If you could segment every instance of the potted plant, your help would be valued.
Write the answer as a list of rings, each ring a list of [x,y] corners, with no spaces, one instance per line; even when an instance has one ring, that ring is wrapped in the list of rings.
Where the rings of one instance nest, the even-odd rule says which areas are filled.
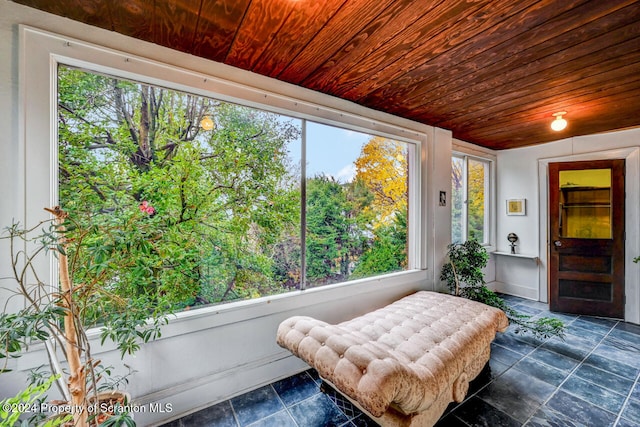
[[[487,288],[482,269],[487,265],[488,255],[485,249],[477,241],[472,239],[460,244],[449,244],[447,253],[449,261],[442,267],[440,279],[446,282],[451,293],[455,295],[478,301],[503,310],[512,324],[516,325],[514,333],[530,333],[537,338],[544,339],[554,336],[564,337],[565,329],[563,322],[556,318],[543,317],[534,319],[530,316],[519,312],[506,304],[504,300],[494,292]]]
[[[120,250],[107,239],[98,244],[88,236],[126,236],[127,226],[110,225],[101,230],[89,232],[81,227],[58,206],[47,210],[52,215],[52,219],[44,221],[29,229],[23,229],[17,223],[8,228],[6,238],[9,242],[15,295],[25,299],[25,307],[14,313],[0,312],[0,358],[17,357],[33,342],[42,342],[45,346],[52,374],[58,379],[55,383],[72,413],[74,426],[100,425],[110,415],[101,413],[103,406],[120,406],[124,413],[129,399],[127,394],[109,394],[111,405],[99,405],[99,392],[103,388],[111,371],[102,367],[100,361],[92,357],[88,328],[99,325],[102,344],[107,338],[116,343],[122,357],[139,349],[141,343],[160,337],[160,326],[166,322],[170,311],[165,307],[149,307],[122,299],[109,289],[114,280],[113,270],[119,267],[110,262],[109,253]],[[37,259],[44,256],[55,256],[58,267],[58,286],[53,286],[42,279],[36,266]],[[119,424],[106,422],[109,425],[134,425],[126,414],[115,414]],[[0,373],[8,367],[6,363],[0,366]],[[96,305],[107,309],[96,311]],[[137,227],[135,220],[128,227]],[[141,209],[142,215],[150,213]]]

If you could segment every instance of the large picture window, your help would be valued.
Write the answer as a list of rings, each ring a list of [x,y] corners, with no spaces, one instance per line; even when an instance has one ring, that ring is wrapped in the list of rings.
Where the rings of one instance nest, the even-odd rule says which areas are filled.
[[[454,154],[452,158],[452,234],[451,238],[453,243],[460,243],[473,239],[484,245],[490,245],[489,221],[490,217],[490,190],[491,162],[488,160],[464,155]]]
[[[57,70],[58,199],[61,206],[80,224],[85,244],[91,246],[92,267],[99,269],[103,287],[125,299],[148,298],[168,304],[176,309],[248,299],[410,269],[408,257],[408,198],[416,147],[414,143],[274,112],[77,67],[59,64]]]

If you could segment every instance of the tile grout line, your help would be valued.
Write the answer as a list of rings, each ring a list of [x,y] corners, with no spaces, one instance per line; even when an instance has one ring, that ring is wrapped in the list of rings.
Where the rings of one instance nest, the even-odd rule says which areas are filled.
[[[537,411],[548,403],[558,391],[561,387],[577,369],[584,364],[584,363],[594,351],[609,335],[614,328],[618,325],[619,321],[617,321],[613,326],[609,328],[608,332],[602,337],[588,354],[584,356],[574,368],[568,373],[566,377],[559,385],[555,386],[554,392],[543,402],[539,405],[534,413],[527,419],[523,425],[531,421]],[[545,341],[540,344],[533,350],[525,355],[512,365],[505,371],[499,376],[495,378],[497,379],[503,374],[512,369],[516,369],[517,371],[516,365],[520,363],[525,359],[532,355],[535,351],[541,348],[548,342],[552,339],[548,337]],[[578,315],[565,325],[570,325],[580,318],[583,315]],[[558,353],[550,349],[545,349],[556,354],[561,355],[563,354]],[[545,311],[541,311],[541,312],[531,317],[534,317],[538,315],[542,315]],[[585,400],[577,396],[576,396],[571,393],[569,394],[582,400]],[[578,328],[588,330],[577,325],[575,326]],[[612,412],[602,408],[600,408],[606,411],[613,414]],[[524,343],[526,341],[520,340]],[[586,380],[584,381],[591,382]],[[556,411],[550,408],[551,410]]]
[[[614,423],[614,426],[618,424],[622,418],[622,413],[623,415],[624,410],[631,399],[631,397],[635,389],[640,383],[640,369],[633,384],[624,401],[616,419]]]
[[[233,416],[237,426],[240,427],[241,427],[241,425],[240,421],[233,404],[232,401],[232,399],[228,399],[229,405],[231,409]]]
[[[584,362],[593,354],[595,350],[610,334],[613,329],[618,325],[619,321],[616,322],[608,331],[589,352],[580,361],[569,373],[563,381],[558,385],[554,391],[539,407],[546,406],[549,401],[555,396],[560,389],[579,368],[585,364]],[[579,399],[584,401],[589,404],[591,403],[576,395],[567,391],[565,392]],[[607,410],[596,405],[595,406],[601,409],[614,415],[611,411]],[[613,426],[617,422],[618,418],[615,419]],[[527,422],[531,421],[532,415],[527,421]],[[621,413],[622,409],[616,414],[619,415]],[[583,316],[578,316],[576,320],[578,319]],[[549,408],[552,410],[554,408]]]
[[[500,378],[504,374],[512,369],[518,370],[515,366],[520,363],[524,360],[529,357],[537,350],[544,347],[543,346],[552,338],[547,338],[543,341],[542,341],[532,350],[519,359],[501,374],[500,376],[496,377],[496,379]],[[540,408],[546,403],[546,401],[538,405],[536,409],[531,416],[528,417],[522,425],[526,425]],[[558,386],[552,395],[558,390],[559,386]],[[574,319],[568,323],[573,323]],[[520,340],[521,342],[525,342],[526,343],[524,340]],[[537,314],[539,314],[543,313],[541,310],[541,312]],[[519,334],[513,333],[517,336]],[[492,383],[487,384],[488,385]]]
[[[289,416],[296,426],[300,427],[297,421],[294,416],[293,416],[289,410],[289,408],[282,399],[280,395],[271,382],[270,386],[276,395],[283,407],[288,416]],[[308,377],[308,375],[305,371],[305,375],[307,375]],[[265,417],[261,419],[264,419],[269,417]],[[274,415],[276,414],[270,414],[272,415],[270,416]],[[296,404],[299,403],[298,401]]]
[[[548,338],[534,346],[534,348],[525,354],[512,350],[505,346],[495,342],[495,345],[518,354],[522,356],[519,359],[485,385],[481,387],[472,394],[467,396],[464,400],[447,413],[450,414],[467,425],[470,425],[460,418],[454,413],[458,408],[470,399],[475,396],[482,401],[499,411],[505,412],[486,401],[477,395],[483,390],[500,378],[512,369],[515,369],[515,365],[521,362],[546,343],[550,339]],[[518,336],[522,335],[514,332],[513,335],[515,339],[525,344],[530,345],[531,343],[523,340],[519,340]],[[508,414],[504,413],[508,416],[516,420]],[[524,425],[530,418],[524,423],[521,424]],[[486,363],[489,364],[491,359]]]
[[[318,395],[325,394],[319,389],[320,385],[315,380],[306,370],[304,373],[315,385],[315,387],[318,387],[318,392],[301,400],[296,402],[289,406],[286,405],[275,388],[274,388],[272,383],[270,385],[276,394],[278,398],[282,404],[285,410],[297,426],[304,427],[300,425],[296,419],[290,411],[290,407],[295,406],[312,399]],[[338,405],[334,403],[332,399],[326,396],[334,407],[348,419],[343,426],[350,423],[353,420],[343,412]]]
[[[495,381],[502,377],[507,372],[531,354],[545,343],[548,339],[535,347],[534,349],[525,354],[512,350],[505,346],[495,342],[495,337],[493,343],[494,345],[515,353],[521,356],[517,361],[512,364],[506,369],[486,384],[481,387],[472,394],[465,397],[465,399],[443,415],[452,415],[459,420],[468,425],[468,424],[455,415],[455,411],[473,397],[477,395]],[[478,395],[478,399],[482,400],[485,403],[493,407],[499,411],[504,412],[487,402]],[[516,340],[518,335],[514,331],[513,335]],[[512,308],[521,303],[520,302],[513,304]],[[520,340],[518,340],[528,345],[530,343]],[[487,364],[488,366],[491,361],[491,357],[487,363]],[[507,330],[503,333],[506,334]],[[509,305],[507,301],[505,301]]]
[[[367,415],[362,412],[356,416],[351,417],[346,414],[341,408],[333,399],[328,396],[329,395],[321,390],[320,389],[320,393],[325,395],[328,398],[332,405],[336,407],[340,413],[342,413],[348,420],[340,426],[343,427],[348,425],[352,423],[354,419],[361,415]],[[355,405],[349,401],[346,397],[341,395],[350,405],[355,408]],[[335,394],[335,396],[339,395],[341,392],[333,388],[331,388]],[[336,401],[338,400],[338,397],[335,397]]]
[[[625,408],[630,400],[635,388],[640,382],[640,368],[639,371],[636,375],[636,378],[629,391],[613,424],[614,426],[618,425],[622,417]],[[619,320],[610,332],[621,322]]]
[[[585,365],[604,372],[610,376],[619,378],[625,380],[629,379],[618,373],[609,371],[601,368],[598,366],[584,363],[580,363]],[[624,321],[616,321],[616,322],[598,343],[594,349],[598,347],[606,338],[610,337],[614,340],[619,339],[611,334],[614,330],[618,324]],[[608,391],[612,392],[621,396],[626,395],[610,388],[605,387],[589,379],[578,376],[581,380],[586,382],[600,387]],[[623,365],[627,366],[633,369],[637,369],[635,367],[627,364],[623,362],[617,362]],[[583,361],[585,361],[593,354],[593,350],[585,357]],[[632,392],[637,380],[631,379],[633,383],[631,390]],[[599,356],[605,359],[615,361],[615,359],[610,359],[605,356]],[[600,407],[610,412],[610,410]],[[640,368],[638,368],[639,372],[640,374]]]
[[[577,360],[577,365],[569,371],[565,379],[556,387],[554,391],[538,408],[545,406],[553,397],[564,383],[583,365],[592,366],[584,363],[595,351],[599,345],[603,343],[605,339],[611,335],[611,334],[622,321],[617,320],[597,342],[593,347],[581,360]],[[538,345],[531,351],[521,357],[507,369],[495,378],[472,394],[466,400],[476,395],[492,383],[525,359],[531,356],[532,353],[538,349],[544,347],[542,346],[551,339],[547,339]],[[626,405],[631,398],[631,395],[637,384],[640,384],[640,373],[638,373],[634,383],[623,404],[617,415],[607,409],[597,407],[616,416],[613,426],[622,418],[622,413]],[[465,402],[462,402],[448,413],[468,427],[468,423],[461,419],[455,414],[455,410]],[[521,425],[525,425],[532,420],[536,412],[535,412]],[[578,315],[567,324],[571,323],[583,316]],[[494,345],[510,350],[508,347],[497,343]],[[546,350],[562,356],[562,354],[549,349]],[[625,378],[612,372],[604,371],[610,374]],[[570,394],[578,399],[585,400],[580,397],[568,392]],[[589,380],[583,379],[585,381],[597,385]],[[586,329],[576,325],[577,328],[588,330]],[[554,412],[558,412],[550,408],[548,408]],[[517,337],[518,334],[513,334]]]

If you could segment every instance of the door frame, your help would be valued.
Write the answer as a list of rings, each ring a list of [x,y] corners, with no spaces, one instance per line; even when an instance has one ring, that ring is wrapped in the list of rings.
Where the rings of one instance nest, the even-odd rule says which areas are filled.
[[[554,162],[568,162],[590,160],[625,159],[626,163],[625,180],[626,184],[625,207],[625,226],[626,231],[625,250],[625,292],[626,300],[624,317],[625,321],[640,324],[640,270],[640,264],[636,264],[631,260],[640,254],[640,196],[635,201],[627,195],[640,195],[640,147],[631,147],[597,152],[540,159],[538,160],[539,212],[539,270],[539,300],[548,304],[548,292],[549,276],[548,265],[550,245],[549,239],[548,190],[548,164]]]

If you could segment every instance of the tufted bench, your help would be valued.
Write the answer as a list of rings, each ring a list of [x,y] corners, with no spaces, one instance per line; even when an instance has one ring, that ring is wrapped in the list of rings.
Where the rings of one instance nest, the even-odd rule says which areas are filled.
[[[438,420],[451,401],[461,402],[466,397],[470,381],[480,373],[490,357],[490,345],[497,331],[504,331],[508,325],[506,315],[501,310],[462,298],[434,292],[420,291],[360,317],[335,325],[305,316],[294,316],[282,322],[277,330],[277,343],[315,368],[321,377],[383,426],[431,426]]]

